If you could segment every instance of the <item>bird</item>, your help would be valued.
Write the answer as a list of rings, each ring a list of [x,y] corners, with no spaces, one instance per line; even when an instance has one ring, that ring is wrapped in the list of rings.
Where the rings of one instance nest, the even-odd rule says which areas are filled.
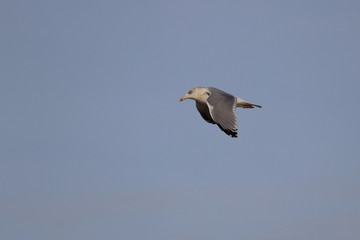
[[[196,103],[196,107],[203,119],[207,122],[212,124],[216,124],[220,129],[228,135],[234,138],[237,138],[238,134],[236,111],[236,107],[247,108],[262,108],[262,106],[248,102],[238,97],[216,88],[212,87],[195,87],[190,90],[186,95],[179,99],[180,103],[181,102],[187,99],[193,99]]]

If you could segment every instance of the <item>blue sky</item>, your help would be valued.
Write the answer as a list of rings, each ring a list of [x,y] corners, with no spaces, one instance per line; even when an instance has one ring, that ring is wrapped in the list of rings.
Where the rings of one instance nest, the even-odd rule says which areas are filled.
[[[184,239],[192,240],[239,239],[259,240],[316,239],[358,239],[360,232],[360,127],[359,95],[360,81],[360,3],[356,1],[157,1],[69,1],[3,1],[0,5],[0,66],[0,197],[0,238],[16,240],[74,239],[147,239],[151,240]],[[260,105],[263,109],[238,109],[239,138],[233,139],[202,119],[192,101],[177,102],[190,89],[197,86],[213,86]]]

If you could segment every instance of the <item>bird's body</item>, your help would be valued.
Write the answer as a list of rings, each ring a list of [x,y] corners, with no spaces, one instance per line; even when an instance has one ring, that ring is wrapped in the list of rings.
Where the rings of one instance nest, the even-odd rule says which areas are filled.
[[[187,99],[192,99],[196,101],[196,106],[199,112],[203,119],[209,123],[213,124],[217,124],[221,130],[232,137],[237,137],[237,126],[236,107],[248,108],[261,107],[260,105],[253,104],[246,101],[238,97],[234,96],[219,89],[211,87],[197,87],[190,90],[180,101]]]

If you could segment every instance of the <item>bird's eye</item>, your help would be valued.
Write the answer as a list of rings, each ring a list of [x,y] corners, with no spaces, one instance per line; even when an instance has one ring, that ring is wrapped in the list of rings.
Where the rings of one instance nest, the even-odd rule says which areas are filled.
[[[192,94],[192,90],[191,89],[188,93],[188,94]]]

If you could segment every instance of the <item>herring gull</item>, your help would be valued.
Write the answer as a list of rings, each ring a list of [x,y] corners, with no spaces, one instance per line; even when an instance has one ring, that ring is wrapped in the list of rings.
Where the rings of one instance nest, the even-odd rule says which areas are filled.
[[[186,99],[192,99],[196,101],[196,106],[199,112],[203,119],[209,123],[218,125],[218,127],[228,135],[232,137],[237,137],[237,126],[236,107],[248,108],[252,108],[256,107],[261,108],[260,105],[253,104],[246,101],[223,91],[219,89],[212,87],[197,87],[192,89],[183,97],[178,101],[182,101]]]

